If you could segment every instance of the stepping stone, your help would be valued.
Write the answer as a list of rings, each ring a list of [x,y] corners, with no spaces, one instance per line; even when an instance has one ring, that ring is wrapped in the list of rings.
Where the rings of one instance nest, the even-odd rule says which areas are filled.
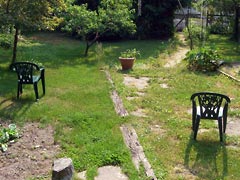
[[[139,117],[147,117],[146,113],[145,115],[144,109],[137,109],[137,110],[130,113],[133,115]]]
[[[164,89],[170,88],[169,87],[167,84],[163,83],[164,84],[160,84],[160,87]]]
[[[148,81],[151,79],[147,77],[134,78],[136,77],[126,76],[124,76],[124,83],[126,86],[133,87],[137,88],[138,90],[142,90],[148,86]]]
[[[229,117],[228,119],[226,131],[226,134],[234,136],[240,136],[240,130],[239,132],[240,124],[240,120],[236,118],[233,118]]]
[[[128,177],[121,172],[121,168],[120,167],[110,166],[103,166],[105,167],[100,167],[98,170],[98,176],[93,179],[95,180],[128,180]]]
[[[52,179],[53,180],[71,180],[73,176],[74,169],[72,161],[70,158],[62,158],[55,160],[53,164]]]

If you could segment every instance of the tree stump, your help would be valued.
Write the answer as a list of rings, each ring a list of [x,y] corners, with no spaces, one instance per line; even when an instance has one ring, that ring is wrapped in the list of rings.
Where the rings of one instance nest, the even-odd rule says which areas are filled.
[[[55,160],[53,164],[52,179],[53,180],[70,180],[74,177],[73,176],[74,169],[72,161],[70,158],[61,158],[56,160]]]

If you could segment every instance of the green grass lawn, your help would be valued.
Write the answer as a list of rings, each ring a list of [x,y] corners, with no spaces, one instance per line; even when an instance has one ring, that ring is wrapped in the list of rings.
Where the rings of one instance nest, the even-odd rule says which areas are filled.
[[[199,127],[211,130],[198,135],[198,142],[192,141],[191,134],[191,105],[190,98],[191,94],[200,91],[213,91],[228,95],[231,99],[229,116],[239,116],[240,97],[239,84],[218,73],[210,73],[206,74],[187,71],[185,61],[173,68],[164,68],[163,65],[166,61],[166,57],[175,50],[180,43],[175,40],[164,42],[155,40],[149,41],[127,41],[99,44],[91,49],[88,57],[83,57],[84,43],[56,34],[43,33],[23,38],[19,44],[18,55],[18,61],[25,60],[32,60],[42,63],[46,69],[46,95],[36,103],[33,88],[25,86],[23,94],[20,100],[16,100],[16,75],[8,71],[8,66],[11,60],[11,51],[0,50],[0,116],[3,121],[11,120],[20,125],[31,121],[46,124],[52,124],[55,128],[55,140],[61,145],[62,151],[59,156],[67,156],[73,159],[76,171],[88,170],[88,178],[93,180],[97,167],[105,165],[120,165],[131,180],[146,180],[144,174],[135,170],[131,159],[129,150],[125,147],[119,126],[124,123],[131,124],[136,130],[141,143],[158,179],[188,179],[184,174],[184,169],[197,179],[240,179],[239,137],[226,136],[226,145],[234,145],[239,148],[231,148],[219,143],[218,132],[212,129],[217,127],[212,121],[203,121]],[[132,101],[126,100],[129,95],[136,94],[137,90],[123,85],[123,78],[125,73],[121,72],[118,57],[121,51],[129,48],[136,48],[141,51],[141,56],[136,62],[133,71],[126,72],[129,76],[138,77],[150,77],[149,86],[144,90],[145,95]],[[141,108],[146,111],[148,117],[136,117],[131,115],[125,118],[121,118],[116,115],[110,95],[112,88],[102,69],[109,70],[114,81],[116,88],[123,100],[126,108],[131,111]],[[236,46],[225,39],[213,38],[216,42],[216,46],[221,45],[222,54],[230,59],[236,59],[239,55],[237,50],[234,54],[230,49]],[[162,131],[153,131],[152,127],[158,125]],[[165,89],[160,87],[160,83],[166,83],[169,88]],[[180,170],[175,169],[180,167],[185,167]]]
[[[239,84],[223,75],[219,73],[205,73],[191,72],[186,69],[186,62],[183,61],[180,65],[167,69],[162,66],[166,61],[166,54],[160,53],[158,57],[154,59],[150,62],[150,68],[141,68],[142,64],[142,60],[128,75],[135,77],[141,77],[145,76],[150,77],[149,87],[145,91],[145,96],[129,102],[126,97],[136,94],[137,89],[131,88],[127,88],[122,84],[123,80],[123,76],[119,77],[119,73],[116,73],[117,69],[112,70],[113,76],[119,91],[124,100],[125,105],[131,110],[144,109],[148,117],[141,118],[132,117],[130,122],[135,128],[144,147],[145,152],[150,160],[159,179],[236,179],[240,179],[240,174],[238,170],[240,159],[238,155],[239,151],[239,137],[234,137],[226,136],[226,145],[236,145],[238,149],[231,148],[228,146],[222,146],[219,142],[219,137],[216,124],[211,121],[202,121],[200,127],[211,131],[198,135],[198,142],[193,141],[191,137],[191,106],[190,97],[193,93],[201,91],[209,91],[216,92],[228,95],[232,101],[229,116],[239,116],[239,108],[240,102],[239,95]],[[236,61],[236,57],[239,57],[239,51],[230,51],[233,47],[237,48],[235,43],[228,41],[226,37],[222,38],[213,36],[210,45],[216,40],[215,45],[218,49],[219,44],[219,52],[227,59]],[[159,86],[163,83],[167,84],[169,88],[165,89]],[[154,127],[160,127],[159,131],[153,131]],[[188,174],[194,175],[189,177]]]

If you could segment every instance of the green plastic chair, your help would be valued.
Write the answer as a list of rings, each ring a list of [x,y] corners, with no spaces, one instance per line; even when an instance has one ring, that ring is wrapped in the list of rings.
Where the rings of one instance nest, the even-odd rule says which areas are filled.
[[[33,84],[34,89],[36,98],[36,100],[39,100],[38,87],[38,83],[41,79],[42,83],[43,94],[45,94],[45,70],[43,67],[39,67],[37,64],[29,62],[16,62],[11,65],[11,69],[17,73],[18,80],[17,99],[19,99],[19,97],[22,93],[23,92],[22,88],[23,84]]]
[[[223,140],[223,133],[225,133],[226,129],[227,121],[228,105],[230,102],[230,98],[225,95],[216,93],[206,92],[198,92],[200,93],[196,93],[191,96],[192,106],[192,129],[194,133],[194,138],[196,141],[197,134],[199,127],[200,120],[203,119],[218,120],[218,124],[220,139],[221,143]]]

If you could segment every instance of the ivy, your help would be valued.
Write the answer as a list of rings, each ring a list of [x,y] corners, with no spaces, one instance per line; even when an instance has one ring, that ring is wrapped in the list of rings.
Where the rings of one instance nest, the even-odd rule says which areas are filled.
[[[13,141],[18,138],[19,138],[19,134],[15,124],[9,124],[8,128],[2,127],[1,125],[0,130],[0,147],[3,152],[7,151],[8,145],[8,143]]]

